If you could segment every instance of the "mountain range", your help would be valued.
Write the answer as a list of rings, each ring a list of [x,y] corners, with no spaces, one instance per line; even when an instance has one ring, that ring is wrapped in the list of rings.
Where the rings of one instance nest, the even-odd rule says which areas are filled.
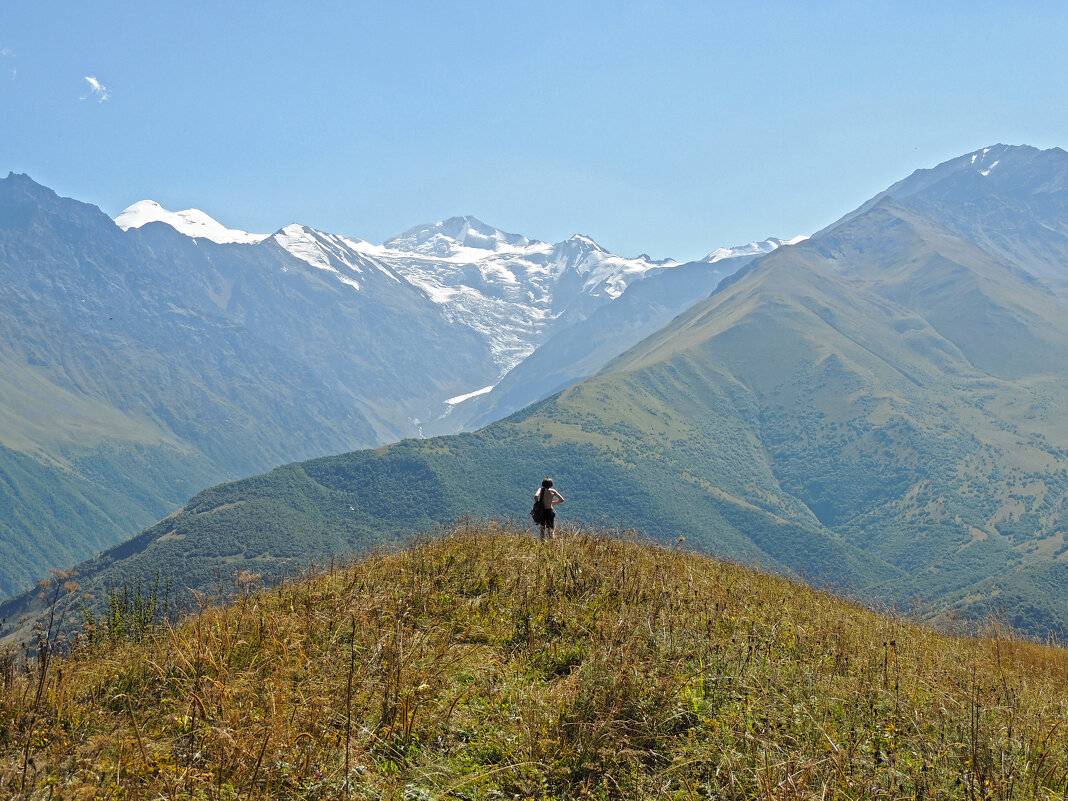
[[[1019,630],[1042,638],[1068,630],[1068,434],[1058,414],[1068,400],[1068,297],[1064,280],[1068,153],[998,145],[913,174],[810,238],[755,257],[702,298],[605,363],[596,373],[475,432],[418,439],[285,465],[262,475],[213,487],[143,533],[77,568],[82,584],[99,595],[109,587],[171,574],[193,589],[215,586],[225,570],[275,576],[302,570],[307,562],[403,539],[468,513],[484,518],[523,514],[539,477],[551,473],[567,499],[565,517],[588,524],[638,528],[651,537],[760,566],[933,619],[1003,617]],[[611,332],[610,307],[641,322],[700,265],[662,266],[572,326],[588,335],[572,344],[575,365],[598,347],[597,332]],[[533,374],[551,373],[552,340],[527,358]],[[410,247],[440,248],[432,233],[404,235]],[[0,609],[9,619],[32,608],[22,597]]]
[[[19,174],[0,181],[0,470],[0,596],[19,591],[52,568],[64,568],[126,539],[177,508],[199,489],[289,462],[428,434],[453,432],[517,409],[595,370],[712,289],[723,276],[778,240],[714,252],[707,262],[691,264],[614,256],[583,235],[554,245],[502,232],[466,216],[414,228],[379,245],[294,224],[268,235],[229,229],[195,208],[174,213],[151,201],[138,202],[112,220],[94,206],[62,197]],[[490,391],[554,337],[569,342],[593,315],[602,340],[595,353],[556,348],[561,380],[515,380],[498,394]]]
[[[932,619],[980,619],[993,614],[1034,637],[1063,636],[1068,628],[1068,433],[1059,414],[1068,399],[1068,287],[1063,279],[1068,185],[1068,153],[999,144],[913,174],[814,236],[754,257],[706,296],[690,297],[685,309],[615,356],[607,349],[596,373],[472,433],[399,441],[385,446],[299,462],[199,492],[183,508],[126,542],[78,566],[79,581],[100,597],[111,587],[167,576],[204,591],[228,571],[267,576],[289,575],[315,561],[407,538],[467,514],[485,518],[524,514],[538,477],[550,473],[567,498],[565,518],[641,531],[651,536],[795,577]],[[586,334],[567,351],[558,329],[527,359],[533,375],[551,375],[552,352],[568,352],[576,365],[598,348],[596,333],[629,316],[640,326],[654,318],[658,298],[685,296],[696,264],[650,267],[648,275],[570,326]],[[433,227],[401,237],[410,248],[450,254]],[[33,611],[28,596],[8,601],[0,612],[10,618]],[[593,291],[571,304],[593,303]],[[528,248],[516,238],[506,248]]]

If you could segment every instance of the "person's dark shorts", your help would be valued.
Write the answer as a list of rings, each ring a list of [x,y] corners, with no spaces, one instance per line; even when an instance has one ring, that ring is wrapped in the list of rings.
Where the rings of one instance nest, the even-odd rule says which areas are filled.
[[[548,528],[554,529],[555,513],[552,509],[546,509],[544,513],[543,521],[543,525]]]

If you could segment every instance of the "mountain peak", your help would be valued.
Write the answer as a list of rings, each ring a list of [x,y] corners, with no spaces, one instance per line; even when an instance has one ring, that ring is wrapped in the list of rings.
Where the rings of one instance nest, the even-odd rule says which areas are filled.
[[[17,173],[11,170],[3,181],[9,181],[18,184],[26,185],[41,186],[27,174],[23,173]]]
[[[598,251],[603,253],[607,251],[591,238],[583,234],[576,234],[561,244],[585,249]]]
[[[551,257],[553,261],[561,264],[566,269],[575,269],[580,265],[585,264],[588,268],[591,264],[600,262],[610,254],[591,238],[585,235],[577,234],[564,241],[556,244],[553,248]]]
[[[1008,145],[999,143],[994,145],[988,146],[943,163],[930,170],[918,170],[913,175],[922,175],[929,174],[940,179],[952,174],[971,171],[986,177],[1000,165],[1022,166],[1029,163],[1043,152],[1037,148],[1026,145]]]
[[[101,219],[110,220],[108,216],[94,205],[59,195],[52,189],[37,183],[29,174],[10,172],[6,178],[0,179],[0,218],[10,225],[17,222],[18,225],[28,224],[28,220],[41,213],[66,220],[80,226],[96,226]]]
[[[816,234],[820,236],[873,207],[886,196],[901,201],[944,204],[954,197],[954,203],[965,201],[975,191],[996,191],[1015,195],[1023,202],[1031,203],[1038,189],[1060,192],[1068,179],[1068,153],[1058,148],[1043,150],[1027,145],[1008,145],[999,143],[978,149],[928,168],[918,169]],[[978,189],[974,181],[988,179],[994,182],[985,190]]]
[[[493,252],[530,246],[532,240],[517,234],[507,233],[486,224],[475,217],[466,215],[414,227],[383,243],[388,249],[434,256],[446,257],[455,255],[463,249],[472,249]]]
[[[0,185],[8,195],[17,193],[55,200],[59,198],[55,191],[38,183],[25,173],[16,173],[11,170],[6,177],[0,180]]]
[[[786,240],[771,237],[760,242],[753,242],[743,245],[725,248],[718,248],[699,261],[711,264],[725,260],[743,257],[750,258],[766,254],[783,246],[796,244],[808,238],[805,234]]]
[[[201,210],[192,208],[177,212],[171,212],[154,200],[146,199],[129,206],[115,218],[116,224],[124,230],[141,227],[152,222],[164,222],[180,233],[193,238],[204,238],[220,244],[236,243],[249,244],[259,242],[267,238],[268,234],[255,234],[240,230],[229,229]]]

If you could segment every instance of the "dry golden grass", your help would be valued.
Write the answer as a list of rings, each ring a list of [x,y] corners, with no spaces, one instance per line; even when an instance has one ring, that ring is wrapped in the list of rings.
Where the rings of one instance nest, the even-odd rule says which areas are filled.
[[[951,799],[1064,798],[1068,776],[1068,653],[994,632],[984,639],[956,639],[878,615],[787,581],[688,553],[577,530],[547,543],[497,523],[459,525],[441,537],[200,611],[176,626],[151,629],[136,643],[101,636],[49,661],[0,664],[0,796],[31,799],[404,799],[577,798]]]

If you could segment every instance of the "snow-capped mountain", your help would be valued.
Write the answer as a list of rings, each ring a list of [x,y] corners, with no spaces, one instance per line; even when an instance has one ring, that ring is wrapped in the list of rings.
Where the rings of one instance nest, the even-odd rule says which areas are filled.
[[[506,233],[491,227],[470,216],[462,216],[412,228],[384,242],[384,247],[391,250],[436,257],[457,259],[461,261],[479,258],[479,251],[489,251],[497,253],[512,252],[521,252],[536,243],[520,235]]]
[[[368,280],[373,280],[378,275],[396,283],[403,283],[404,279],[380,261],[368,257],[361,251],[368,243],[338,235],[320,232],[307,226],[292,224],[271,235],[270,239],[293,256],[317,269],[335,275],[337,280],[356,290],[361,290]]]
[[[423,257],[436,268],[429,271],[436,277],[473,277],[469,271],[450,269],[448,265],[483,265],[480,283],[516,297],[527,291],[535,291],[534,301],[543,300],[553,295],[552,284],[570,272],[581,278],[580,289],[584,294],[616,298],[624,291],[628,282],[644,275],[650,270],[679,264],[672,260],[655,261],[644,255],[634,258],[626,258],[610,254],[588,236],[578,235],[555,245],[495,229],[469,215],[413,228],[385,242],[375,254],[408,260]],[[429,288],[443,285],[440,280],[431,281]]]
[[[785,245],[792,245],[800,243],[808,238],[805,234],[785,240],[772,237],[759,242],[751,242],[745,245],[726,248],[717,248],[700,261],[708,263],[715,263],[726,260],[750,257],[754,258],[764,255]]]
[[[441,305],[448,317],[481,333],[490,344],[500,377],[519,363],[542,343],[559,322],[587,316],[593,309],[618,297],[629,284],[651,272],[676,265],[674,261],[654,261],[645,256],[630,259],[610,254],[587,237],[577,236],[556,245],[495,229],[468,215],[412,228],[375,249],[365,248],[363,252],[395,270]]]
[[[122,229],[136,228],[151,222],[164,222],[189,237],[209,239],[217,243],[276,244],[295,257],[357,291],[367,291],[367,283],[381,277],[415,286],[456,325],[476,332],[490,346],[498,379],[543,343],[557,322],[583,319],[599,306],[618,298],[630,283],[656,271],[677,265],[673,260],[655,261],[646,256],[625,258],[607,252],[588,237],[578,235],[556,245],[498,230],[469,215],[414,227],[380,245],[295,224],[268,236],[229,229],[197,209],[173,213],[149,199],[130,206],[115,221]]]
[[[569,314],[558,319],[544,342],[489,390],[454,399],[448,417],[430,430],[437,432],[453,431],[458,424],[467,429],[479,428],[594,374],[611,360],[714,291],[723,280],[757,258],[786,245],[796,244],[808,237],[800,236],[790,240],[772,239],[739,247],[718,249],[702,260],[683,264],[666,263],[662,269],[648,269],[644,258],[626,261],[605,252],[587,237],[577,236],[553,248],[556,262],[582,271],[586,294],[579,298],[596,298],[599,293],[612,296],[612,301],[594,306],[587,299],[583,315]]]
[[[128,229],[150,222],[164,222],[186,235],[224,243],[247,243],[266,248],[276,247],[311,268],[311,275],[336,284],[341,292],[354,291],[409,315],[425,315],[411,300],[414,293],[439,310],[446,323],[481,340],[491,359],[473,385],[445,391],[411,421],[418,433],[448,431],[474,410],[457,414],[456,405],[481,398],[548,341],[558,355],[567,352],[566,369],[554,367],[555,383],[580,378],[667,319],[712,290],[720,280],[761,255],[806,238],[772,239],[716,250],[684,271],[687,277],[630,297],[617,315],[601,315],[625,295],[629,287],[683,266],[675,260],[655,260],[644,254],[629,258],[610,253],[584,234],[554,244],[499,230],[469,215],[413,227],[377,246],[361,239],[318,231],[295,223],[267,237],[228,229],[198,210],[171,213],[155,202],[143,201],[127,209],[115,222]],[[510,411],[514,403],[529,402],[549,384],[521,369],[514,380],[529,389],[509,392],[510,402],[491,401],[492,409]],[[578,343],[561,348],[582,325],[584,341],[600,343],[586,355]],[[614,332],[610,335],[591,335],[590,325]],[[539,375],[545,367],[531,367]]]
[[[267,238],[268,234],[258,234],[227,228],[204,212],[193,208],[175,212],[169,211],[153,200],[143,200],[128,207],[114,219],[116,224],[124,230],[141,227],[152,222],[164,222],[182,233],[194,238],[204,238],[220,244],[234,243],[249,244],[257,243]]]

